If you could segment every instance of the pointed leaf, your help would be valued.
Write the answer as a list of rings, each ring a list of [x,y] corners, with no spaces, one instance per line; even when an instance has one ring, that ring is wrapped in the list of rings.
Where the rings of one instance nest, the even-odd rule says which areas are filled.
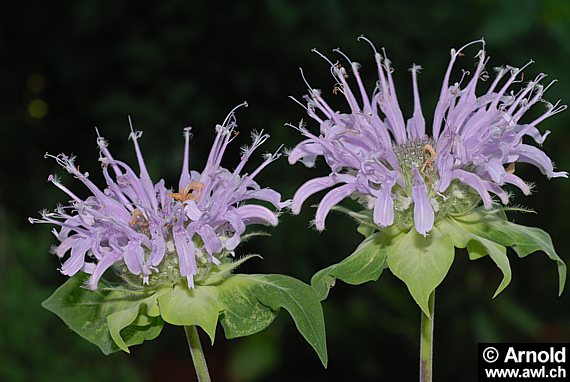
[[[134,307],[129,309],[128,309],[115,312],[107,316],[107,322],[110,333],[111,336],[119,348],[125,352],[130,353],[130,352],[126,344],[120,334],[120,331],[125,328],[132,324],[137,318],[139,311],[138,305]]]
[[[395,237],[387,247],[387,262],[391,271],[406,284],[413,298],[427,316],[430,316],[428,304],[429,297],[432,292],[442,281],[448,272],[454,259],[454,246],[448,236],[442,233],[436,225],[425,238],[412,229],[408,233]]]
[[[115,313],[126,311],[144,312],[146,304],[154,298],[152,294],[139,294],[129,291],[116,291],[105,287],[104,281],[101,290],[93,291],[83,288],[87,280],[88,276],[84,274],[77,274],[68,280],[62,285],[46,300],[42,303],[43,307],[60,317],[71,329],[84,338],[98,346],[104,354],[109,354],[120,349],[127,351],[129,346],[140,344],[146,340],[152,340],[159,334],[163,326],[163,322],[161,318],[145,319],[137,322],[136,318],[131,320],[131,312],[114,316]],[[109,326],[109,316],[112,322],[113,335]],[[113,317],[121,319],[114,323]],[[145,325],[136,325],[143,322]]]
[[[209,336],[212,343],[214,342],[218,316],[222,308],[219,303],[218,291],[215,286],[204,286],[200,285],[191,290],[185,285],[177,285],[169,289],[158,298],[158,302],[162,318],[167,322],[174,325],[189,326],[195,325],[201,327]]]
[[[268,275],[258,275],[264,282],[257,284],[256,294],[261,303],[275,310],[283,308],[290,314],[298,330],[314,349],[317,353],[322,363],[326,368],[328,359],[326,347],[326,342],[324,318],[321,304],[314,291],[310,286],[294,278],[284,275],[270,274]]]
[[[506,247],[512,247],[519,257],[523,258],[532,253],[538,251],[543,251],[552,260],[556,262],[559,275],[559,296],[564,288],[566,277],[566,266],[562,259],[558,256],[555,250],[550,236],[547,232],[535,227],[528,227],[510,222],[506,218],[505,212],[499,211],[499,213],[483,213],[479,212],[470,214],[465,217],[454,218],[454,222],[470,232],[478,236],[489,240]]]
[[[512,278],[510,264],[506,252],[506,248],[496,243],[477,236],[471,236],[475,239],[470,241],[467,247],[470,255],[474,252],[478,254],[478,258],[488,254],[489,256],[501,271],[503,274],[503,278],[500,284],[497,288],[493,296],[493,299],[500,294],[509,284]]]
[[[319,301],[313,289],[308,285],[292,277],[281,275],[247,275],[239,274],[231,277],[220,285],[221,298],[224,304],[224,314],[220,320],[228,338],[251,334],[263,329],[272,322],[280,308],[286,309],[293,319],[298,330],[317,353],[322,362],[326,367],[327,361],[326,342],[323,312]]]
[[[255,286],[258,282],[257,278],[246,275],[235,275],[224,281],[219,287],[220,300],[223,306],[223,310],[220,320],[225,332],[225,336],[229,339],[246,336],[260,332],[271,324],[277,315],[277,312],[269,307],[260,303],[255,293]]]
[[[503,245],[479,235],[482,231],[477,228],[478,221],[476,216],[471,216],[467,215],[469,223],[465,223],[461,220],[456,220],[452,218],[442,220],[438,225],[442,231],[451,239],[455,247],[460,248],[467,248],[470,260],[476,260],[485,256],[488,254],[493,262],[496,264],[503,274],[503,279],[493,295],[493,299],[506,288],[510,282],[512,277],[509,261],[506,253],[506,249]]]
[[[321,301],[327,298],[330,289],[334,286],[337,279],[352,285],[358,285],[366,282],[378,280],[383,270],[387,267],[386,262],[386,252],[385,247],[391,238],[385,231],[381,231],[368,236],[358,247],[354,252],[339,263],[330,266],[316,273],[311,279],[311,283]]]
[[[270,325],[280,309],[284,308],[292,317],[299,331],[314,349],[325,366],[327,362],[326,344],[323,313],[318,297],[310,286],[288,276],[276,275],[231,275],[215,285],[198,285],[190,291],[186,284],[145,291],[124,290],[122,286],[108,284],[101,280],[101,290],[93,291],[82,288],[87,279],[87,275],[78,275],[71,278],[57,290],[42,306],[58,315],[77,333],[99,346],[106,355],[119,349],[129,352],[128,347],[155,338],[160,332],[165,321],[175,325],[199,325],[214,340],[216,326],[219,317],[228,338],[232,338],[256,333]]]

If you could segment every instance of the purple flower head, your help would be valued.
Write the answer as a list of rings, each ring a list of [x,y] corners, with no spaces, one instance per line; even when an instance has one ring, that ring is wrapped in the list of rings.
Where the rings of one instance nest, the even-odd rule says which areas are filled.
[[[514,173],[516,162],[532,164],[548,177],[567,177],[567,172],[555,172],[553,162],[540,148],[522,142],[527,135],[541,146],[550,131],[541,134],[537,127],[544,120],[566,109],[567,105],[551,104],[543,100],[544,93],[555,81],[543,85],[544,73],[523,84],[523,71],[532,61],[520,68],[510,66],[495,68],[495,77],[485,89],[477,91],[477,86],[490,77],[485,68],[488,61],[482,40],[470,43],[458,50],[453,49],[433,118],[432,134],[428,137],[419,94],[417,76],[421,68],[414,64],[411,69],[414,104],[412,116],[405,121],[397,98],[392,75],[393,69],[385,51],[379,52],[368,39],[359,37],[373,47],[379,79],[370,96],[359,74],[360,64],[351,61],[340,50],[335,49],[348,63],[348,67],[332,62],[318,52],[331,66],[331,72],[336,82],[332,93],[344,95],[350,109],[349,113],[341,113],[332,109],[323,98],[321,91],[308,86],[309,94],[304,97],[308,115],[320,124],[320,133],[312,133],[301,123],[297,128],[306,138],[289,152],[289,163],[300,161],[307,166],[313,166],[317,157],[322,155],[332,171],[329,176],[310,180],[299,188],[293,199],[292,212],[298,214],[304,201],[314,193],[332,188],[323,198],[317,209],[315,223],[317,229],[323,230],[326,216],[333,207],[349,195],[371,210],[374,223],[384,228],[397,222],[409,227],[413,225],[418,233],[426,236],[438,218],[470,211],[482,201],[484,208],[489,209],[494,205],[491,195],[496,195],[506,205],[510,196],[502,187],[510,183],[529,195],[531,187]],[[477,42],[483,46],[476,56],[477,62],[473,75],[465,70],[458,82],[450,82],[454,66],[464,49]],[[529,109],[539,102],[546,104],[546,110],[536,119],[523,122],[522,118]],[[350,76],[356,86],[349,86]]]
[[[185,144],[182,169],[177,192],[167,189],[163,180],[153,183],[147,170],[138,142],[142,134],[131,130],[130,138],[133,142],[139,166],[138,174],[127,164],[113,157],[104,138],[98,135],[97,142],[100,149],[100,160],[106,187],[102,190],[90,180],[87,173],[81,172],[75,164],[75,158],[64,155],[52,156],[60,165],[87,187],[92,196],[82,199],[65,186],[53,175],[47,179],[70,196],[71,200],[69,206],[60,206],[53,212],[42,212],[41,219],[30,219],[30,223],[51,223],[61,228],[53,231],[60,243],[54,251],[60,259],[71,253],[60,269],[63,274],[71,276],[81,271],[90,274],[89,287],[95,289],[104,272],[113,266],[129,281],[146,283],[176,282],[181,278],[186,278],[189,287],[193,287],[195,276],[199,277],[234,251],[249,224],[278,225],[277,212],[258,204],[246,204],[250,200],[267,202],[278,210],[287,205],[275,190],[260,187],[254,180],[258,173],[281,155],[277,153],[264,155],[264,161],[252,173],[244,173],[243,169],[255,150],[270,137],[262,132],[253,134],[253,145],[243,148],[240,162],[232,172],[220,166],[225,149],[238,132],[233,109],[221,125],[216,126],[216,137],[204,169],[201,173],[189,170],[189,155],[190,127],[184,130]]]

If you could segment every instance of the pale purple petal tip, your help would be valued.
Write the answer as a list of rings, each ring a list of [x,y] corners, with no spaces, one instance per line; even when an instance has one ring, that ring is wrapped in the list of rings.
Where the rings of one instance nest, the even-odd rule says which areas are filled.
[[[325,226],[325,220],[328,214],[332,208],[341,201],[349,196],[356,191],[356,184],[345,184],[330,191],[324,196],[320,203],[316,213],[315,220],[315,224],[316,228],[320,231],[324,230]]]
[[[392,187],[386,183],[382,187],[376,199],[373,215],[373,219],[375,223],[379,225],[384,227],[392,225],[394,221],[394,204],[391,192]]]
[[[299,188],[295,194],[292,201],[291,206],[291,210],[293,214],[299,214],[302,206],[305,201],[311,196],[316,193],[331,187],[341,182],[340,178],[333,174],[326,177],[312,179],[308,181]]]
[[[486,210],[492,208],[492,200],[490,195],[483,182],[480,177],[475,174],[462,170],[453,170],[453,178],[457,179],[462,183],[474,189],[478,193],[482,200],[484,206]]]
[[[417,169],[414,169],[414,175],[412,191],[412,198],[414,202],[414,222],[416,231],[422,235],[427,237],[427,233],[433,228],[435,216],[433,208],[430,202],[427,188],[423,178]]]
[[[263,206],[257,205],[243,205],[245,206],[238,207],[235,211],[241,218],[246,224],[263,224],[275,226],[278,224],[278,219],[275,213]]]

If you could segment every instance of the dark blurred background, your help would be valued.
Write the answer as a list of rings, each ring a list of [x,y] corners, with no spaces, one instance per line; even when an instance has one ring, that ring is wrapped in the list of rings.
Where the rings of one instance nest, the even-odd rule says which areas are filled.
[[[27,218],[68,198],[45,180],[50,172],[65,175],[44,153],[76,153],[80,165],[101,185],[94,125],[109,139],[114,155],[134,164],[134,154],[128,136],[127,116],[131,115],[136,129],[143,130],[142,147],[153,178],[175,185],[181,164],[183,127],[193,125],[194,136],[190,154],[194,169],[201,170],[214,135],[214,128],[234,106],[246,99],[251,107],[237,112],[241,133],[225,160],[227,168],[237,164],[239,145],[248,143],[250,129],[266,129],[273,137],[264,149],[273,150],[282,143],[290,147],[302,138],[283,124],[305,118],[303,110],[286,97],[306,92],[297,68],[302,65],[311,83],[331,99],[332,82],[327,65],[309,50],[314,47],[328,54],[337,46],[364,65],[363,74],[370,89],[376,80],[374,61],[369,47],[355,40],[362,33],[386,49],[394,65],[399,98],[407,116],[411,114],[411,80],[407,70],[414,62],[424,66],[420,81],[425,116],[429,121],[451,49],[484,35],[492,66],[507,64],[519,66],[531,58],[538,62],[527,70],[530,78],[543,71],[560,80],[548,93],[549,100],[570,100],[570,2],[563,0],[490,0],[381,2],[377,1],[295,1],[235,2],[224,4],[172,0],[163,2],[78,0],[74,1],[3,2],[0,16],[0,381],[148,381],[193,380],[194,374],[181,327],[167,327],[158,339],[132,349],[131,355],[117,353],[108,357],[66,328],[63,322],[39,306],[65,278],[56,271],[60,262],[47,251],[55,241],[47,226],[29,226]],[[417,379],[419,310],[401,282],[386,272],[379,282],[356,287],[338,284],[324,305],[330,358],[329,368],[325,371],[284,312],[268,330],[249,338],[227,341],[220,330],[214,347],[205,346],[214,381],[405,381]],[[514,281],[496,300],[490,300],[501,276],[488,257],[472,263],[460,251],[449,275],[438,290],[434,371],[436,381],[475,381],[478,342],[570,341],[570,292],[558,299],[556,266],[540,253],[521,260],[511,253]],[[284,215],[272,238],[259,237],[242,247],[242,252],[262,253],[264,260],[247,263],[240,271],[290,274],[307,282],[315,271],[346,257],[361,240],[352,221],[341,215],[330,215],[326,231],[320,234],[308,226],[315,210],[307,207],[300,216]],[[515,200],[540,213],[511,216],[518,222],[541,227],[550,232],[561,257],[569,261],[568,217],[570,210],[570,184],[562,178],[549,182],[532,166],[519,166],[516,171],[537,184],[537,194]],[[321,162],[315,170],[289,166],[283,158],[260,175],[260,184],[273,186],[289,199],[302,182],[327,171]],[[570,170],[570,111],[547,120],[540,128],[554,131],[544,147],[561,169]],[[469,70],[474,66],[474,48],[459,63]],[[66,184],[81,193],[80,184],[64,176]]]

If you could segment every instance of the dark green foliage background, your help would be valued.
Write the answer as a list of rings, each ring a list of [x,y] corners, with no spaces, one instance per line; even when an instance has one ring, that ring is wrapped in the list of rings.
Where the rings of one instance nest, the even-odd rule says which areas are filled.
[[[63,174],[53,161],[43,159],[43,153],[77,153],[81,166],[100,185],[94,125],[110,140],[112,153],[134,164],[134,153],[128,141],[127,115],[131,115],[136,128],[144,131],[142,144],[151,175],[175,185],[181,163],[182,127],[192,125],[195,132],[190,154],[194,169],[202,169],[215,129],[234,105],[247,100],[251,106],[237,113],[241,133],[224,162],[229,167],[236,163],[239,145],[248,143],[250,130],[264,128],[273,135],[265,150],[294,145],[301,138],[282,124],[304,118],[303,110],[286,97],[305,93],[297,68],[302,65],[313,86],[321,88],[328,99],[334,99],[327,64],[308,51],[315,46],[325,53],[338,46],[364,66],[363,72],[370,88],[376,79],[370,48],[355,39],[362,33],[386,48],[394,64],[399,98],[408,116],[411,111],[411,80],[407,69],[414,62],[425,67],[419,81],[428,122],[449,56],[449,48],[485,36],[492,67],[503,64],[522,65],[531,57],[538,62],[527,71],[530,78],[542,70],[561,81],[548,92],[548,99],[570,101],[570,1],[556,0],[391,1],[295,1],[237,2],[209,5],[204,2],[84,1],[4,2],[0,16],[0,381],[149,381],[192,380],[193,374],[181,328],[167,327],[157,340],[133,349],[132,355],[118,354],[105,357],[94,347],[71,332],[54,316],[39,306],[65,278],[58,273],[59,261],[47,252],[54,241],[47,226],[29,226],[26,218],[67,198],[44,180],[55,171],[77,192],[83,192],[79,184]],[[404,381],[417,379],[419,311],[402,283],[386,272],[378,283],[355,287],[338,285],[324,304],[328,331],[330,361],[326,371],[284,314],[267,331],[245,339],[226,341],[220,330],[214,348],[205,347],[215,381]],[[434,375],[436,381],[475,381],[478,341],[570,341],[570,293],[558,298],[556,267],[542,255],[522,260],[511,257],[514,275],[512,285],[495,300],[490,299],[502,276],[488,258],[471,263],[461,251],[438,293]],[[242,247],[243,253],[261,253],[265,260],[248,262],[240,271],[290,274],[308,282],[312,274],[349,254],[361,241],[354,223],[340,214],[329,217],[326,231],[320,234],[308,226],[314,210],[307,207],[299,217],[284,215],[272,238],[259,237]],[[535,195],[524,198],[517,194],[517,202],[539,211],[538,215],[514,215],[518,223],[538,226],[550,232],[561,257],[569,261],[568,222],[570,182],[558,179],[548,183],[535,168],[520,165],[516,171],[537,184]],[[289,198],[304,180],[327,172],[322,164],[311,170],[289,166],[283,158],[258,177],[262,185],[271,185]],[[570,111],[544,122],[540,128],[554,131],[544,147],[561,169],[570,170]],[[49,109],[43,118],[33,118],[28,107],[35,100],[43,100]],[[466,69],[473,69],[473,49],[460,62]]]

